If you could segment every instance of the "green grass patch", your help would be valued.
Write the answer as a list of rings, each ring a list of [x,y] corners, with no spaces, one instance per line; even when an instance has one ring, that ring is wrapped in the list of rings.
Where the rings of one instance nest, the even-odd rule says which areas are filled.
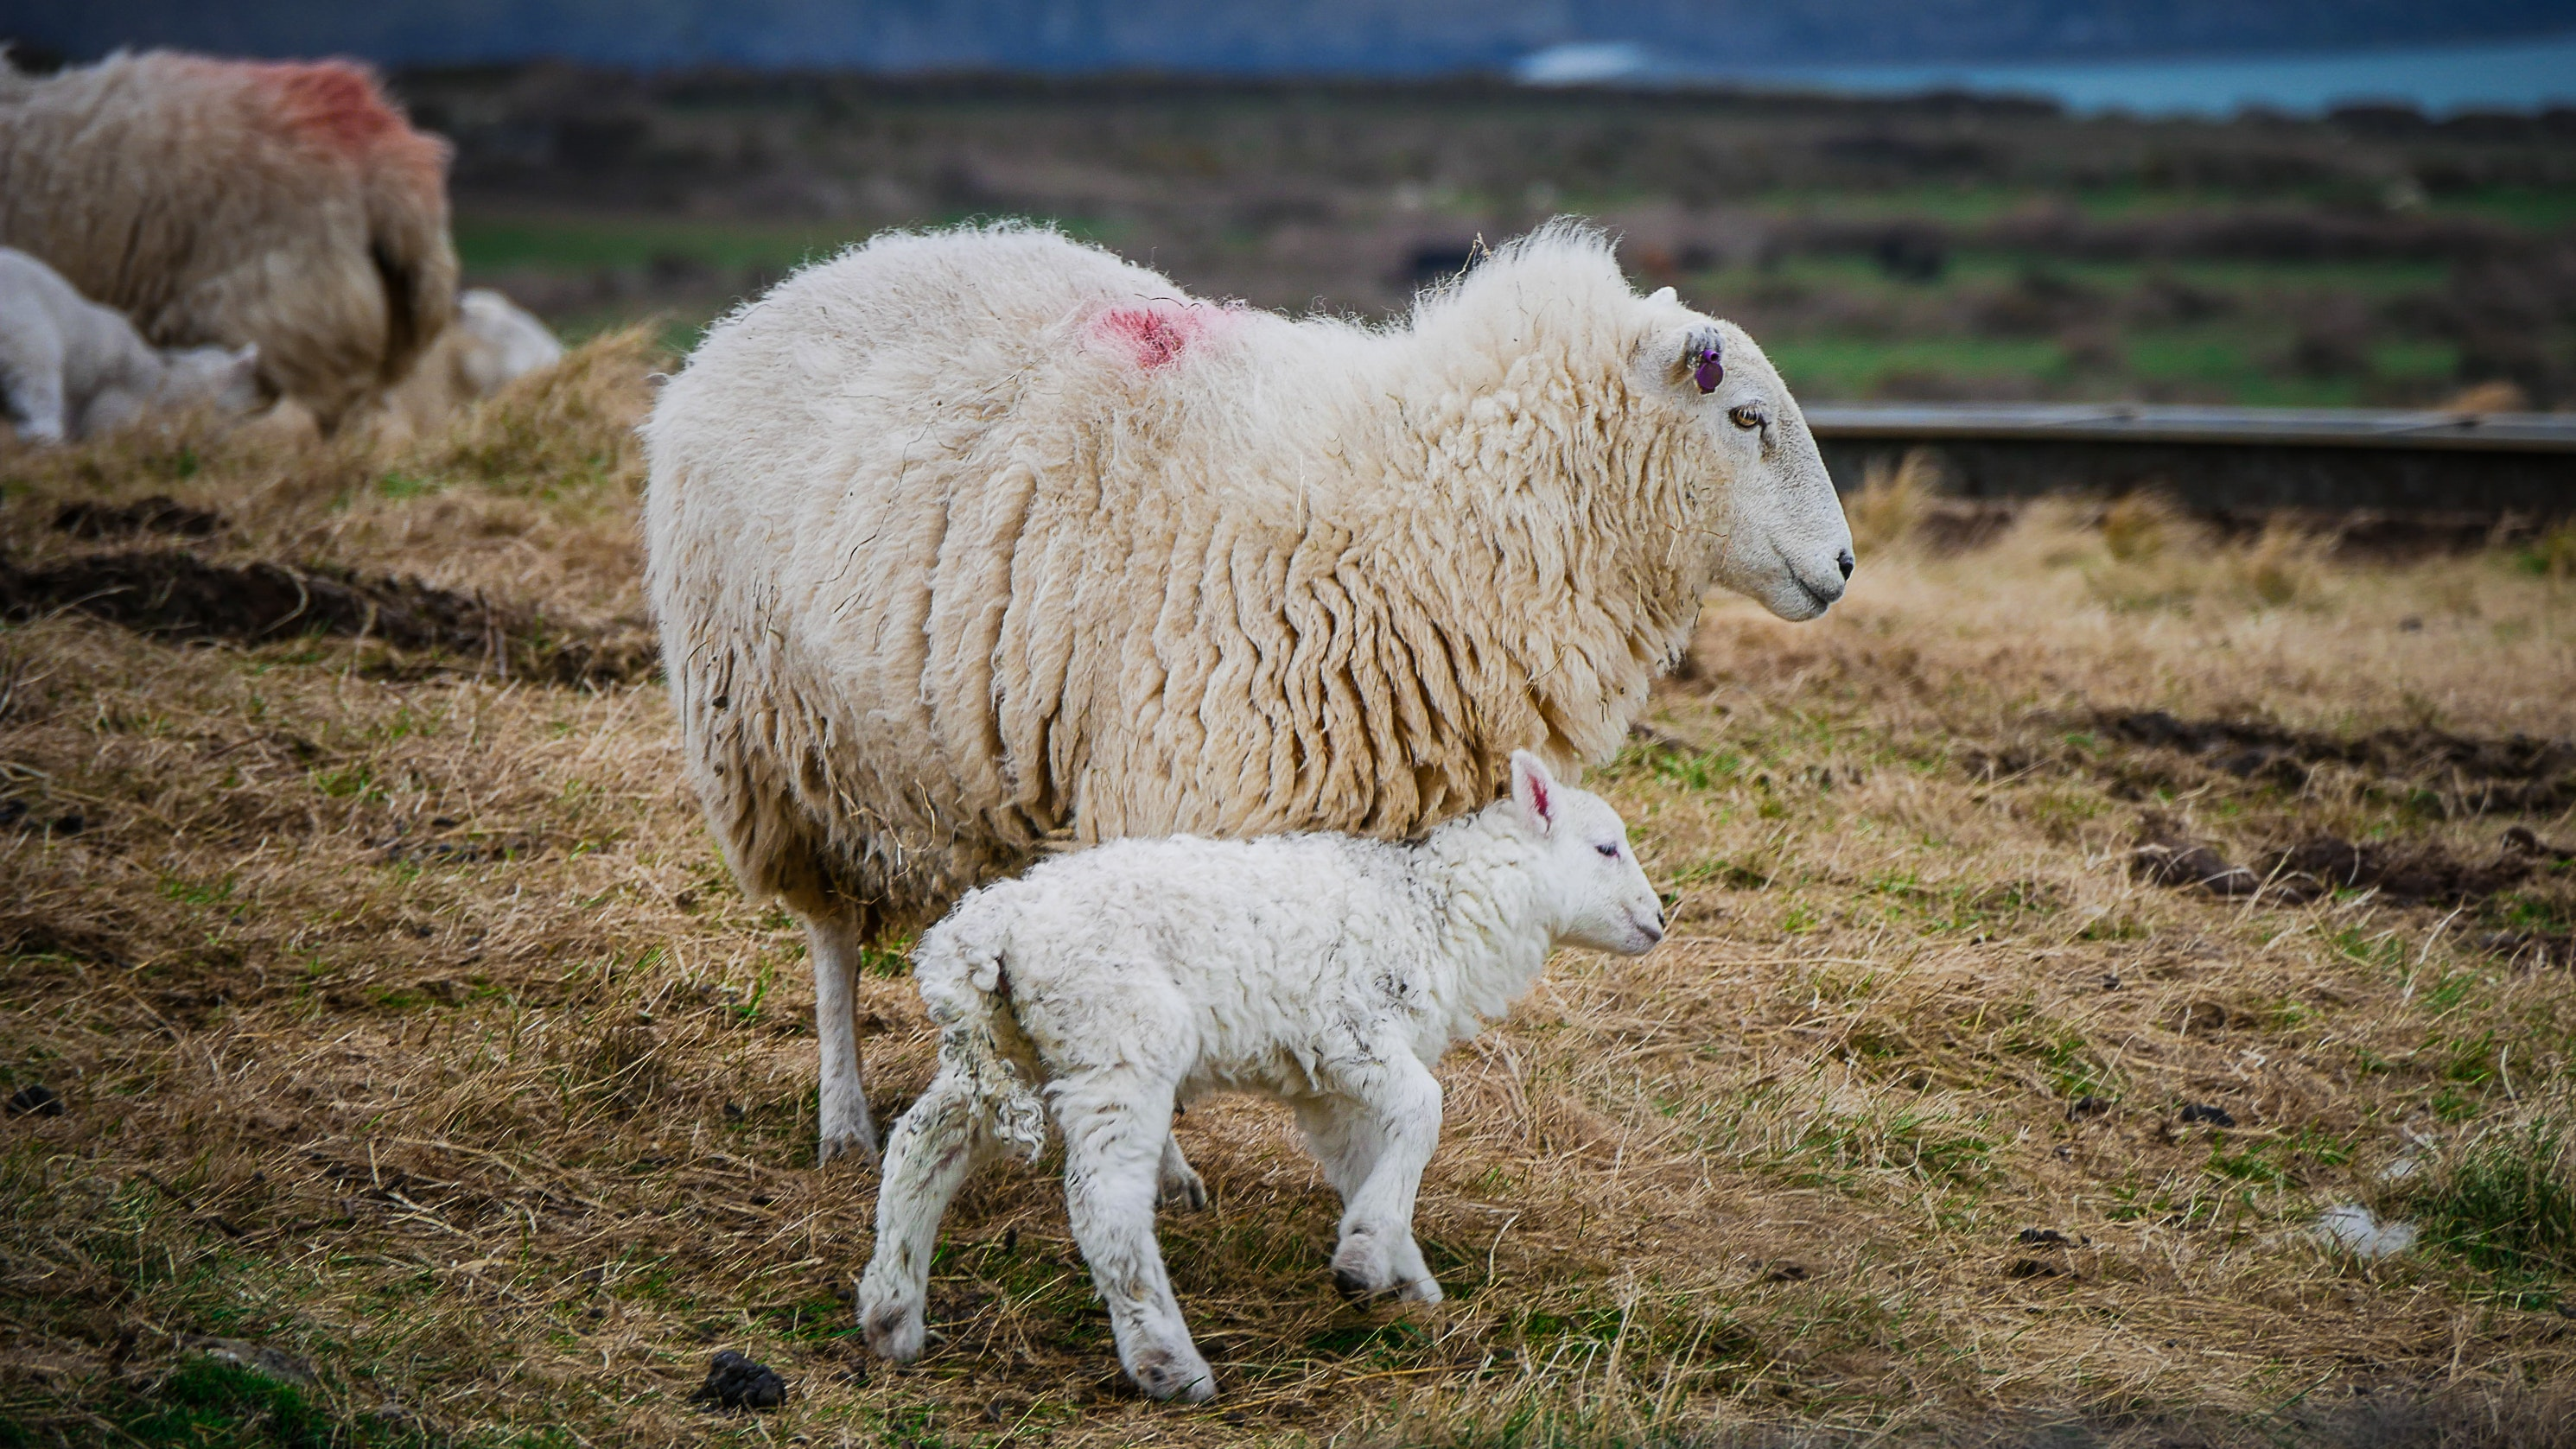
[[[2576,1117],[2561,1110],[2494,1127],[2474,1138],[2447,1164],[2407,1198],[2406,1207],[2424,1226],[2428,1236],[2488,1270],[2576,1275]]]

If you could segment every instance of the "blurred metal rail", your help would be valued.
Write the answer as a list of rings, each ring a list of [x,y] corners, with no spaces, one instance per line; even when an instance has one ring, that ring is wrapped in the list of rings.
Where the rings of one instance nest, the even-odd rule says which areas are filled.
[[[2576,414],[2169,406],[2165,405],[1975,404],[1818,405],[1804,411],[1839,489],[1857,490],[1874,469],[1893,470],[1913,450],[1924,449],[1941,470],[1945,494],[1972,499],[2008,499],[2054,492],[2118,493],[2152,487],[2197,510],[2240,516],[2280,510],[2410,516],[2456,524],[2479,520],[2532,522],[2576,516]]]

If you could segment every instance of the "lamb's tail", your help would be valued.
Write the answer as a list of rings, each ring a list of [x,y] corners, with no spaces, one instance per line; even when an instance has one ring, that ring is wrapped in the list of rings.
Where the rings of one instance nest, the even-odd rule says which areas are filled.
[[[940,1048],[941,1075],[965,1090],[983,1124],[1004,1147],[1033,1162],[1045,1146],[1046,1115],[1039,1098],[1001,1051],[999,1031],[1018,1031],[1009,1018],[1007,980],[1002,952],[997,944],[961,939],[954,929],[935,928],[925,935],[915,954],[914,980],[933,1018],[942,1028]]]

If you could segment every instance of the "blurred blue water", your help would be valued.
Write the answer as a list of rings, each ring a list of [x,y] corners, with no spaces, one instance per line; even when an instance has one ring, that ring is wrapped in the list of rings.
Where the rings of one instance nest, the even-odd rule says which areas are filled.
[[[2576,102],[2576,33],[2535,39],[2348,54],[2117,62],[1730,67],[1659,62],[1641,47],[1616,42],[1559,47],[1524,59],[1517,71],[1524,80],[1541,84],[1632,82],[1680,84],[1702,81],[1818,89],[1864,94],[1897,94],[1939,89],[2046,96],[2082,113],[2123,111],[2145,115],[2228,115],[2252,105],[2300,113],[2360,100],[2406,102],[2433,113],[2483,108],[2527,109]]]

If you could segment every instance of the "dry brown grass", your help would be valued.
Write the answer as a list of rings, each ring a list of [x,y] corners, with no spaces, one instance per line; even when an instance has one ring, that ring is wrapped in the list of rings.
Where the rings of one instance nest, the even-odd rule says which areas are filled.
[[[2382,1168],[2567,1106],[2576,1002],[2545,941],[2576,928],[2576,883],[2556,865],[2487,900],[2406,907],[2360,892],[2230,900],[2148,884],[2128,869],[2140,812],[2158,808],[2236,860],[2324,831],[2485,859],[2508,824],[2576,846],[2563,764],[2523,782],[2528,810],[2475,812],[2474,768],[2405,754],[2406,741],[2576,736],[2576,624],[2564,582],[2496,555],[2365,569],[2289,535],[2221,545],[2169,512],[2036,509],[1994,546],[1947,556],[1909,539],[1920,509],[1877,502],[1854,596],[1823,623],[1793,627],[1721,601],[1639,745],[1602,775],[1678,905],[1676,939],[1636,962],[1570,954],[1512,1022],[1445,1063],[1451,1116],[1419,1225],[1452,1301],[1411,1315],[1342,1306],[1326,1280],[1333,1203],[1273,1108],[1236,1102],[1189,1114],[1180,1129],[1219,1204],[1164,1226],[1177,1284],[1226,1391],[1203,1411],[1145,1405],[1125,1393],[1046,1174],[997,1168],[951,1217],[925,1363],[898,1373],[864,1359],[841,1301],[869,1246],[870,1172],[813,1168],[811,1005],[797,933],[735,894],[683,794],[658,687],[544,687],[347,638],[174,646],[68,613],[0,629],[0,1088],[46,1082],[70,1110],[0,1124],[0,1415],[39,1442],[101,1440],[199,1332],[256,1340],[311,1358],[346,1435],[410,1426],[465,1442],[1633,1443],[2026,1437],[2032,1442],[2567,1442],[2576,1339],[2553,1268],[2485,1268],[2436,1246],[2372,1264],[2326,1252],[2308,1232],[2325,1205],[2399,1202]],[[143,439],[8,463],[0,535],[20,563],[133,546],[53,533],[62,501],[167,494],[230,520],[199,552],[421,579],[601,626],[636,615],[632,418],[645,396],[640,341],[597,343],[576,371],[395,454],[351,444]],[[2297,742],[2294,774],[2132,741],[2104,721],[2154,710],[2257,724]],[[891,1108],[926,1081],[934,1042],[905,980],[869,978],[872,1084]],[[789,1406],[756,1421],[714,1419],[684,1401],[715,1347],[739,1347],[787,1373]],[[2179,1122],[2191,1103],[2223,1106],[2233,1130]]]

